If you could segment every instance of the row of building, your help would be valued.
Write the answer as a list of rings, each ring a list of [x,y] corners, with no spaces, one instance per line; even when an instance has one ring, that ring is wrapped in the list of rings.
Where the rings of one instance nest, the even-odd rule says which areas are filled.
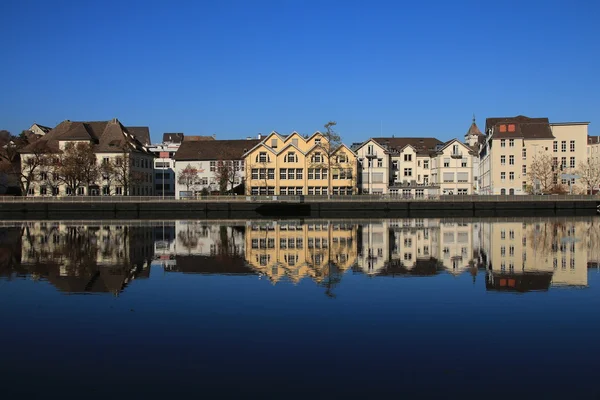
[[[433,195],[515,195],[535,192],[540,183],[531,179],[532,164],[539,153],[550,155],[556,168],[555,185],[568,185],[572,193],[586,193],[588,189],[577,174],[580,164],[589,158],[600,158],[600,138],[588,136],[588,122],[551,123],[547,118],[516,117],[488,118],[483,133],[478,127],[474,118],[463,139],[444,141],[431,137],[375,137],[350,145],[329,143],[330,135],[318,131],[309,136],[295,132],[284,136],[276,132],[238,140],[219,140],[212,136],[188,136],[181,133],[165,133],[160,144],[151,144],[148,127],[126,127],[118,120],[95,122],[64,121],[52,129],[36,124],[29,129],[40,138],[20,150],[22,169],[28,169],[28,160],[39,152],[60,153],[68,142],[92,143],[99,164],[127,155],[131,170],[142,177],[126,187],[103,179],[69,194],[63,187],[48,191],[48,175],[41,166],[26,195],[35,196],[79,194],[84,195],[123,195],[192,197],[202,194],[222,192],[251,195],[326,195],[379,194],[408,196],[417,198]]]
[[[150,265],[162,267],[165,271],[202,274],[257,275],[275,283],[282,281],[295,283],[308,278],[321,286],[339,282],[346,273],[362,274],[374,277],[431,276],[446,273],[454,275],[469,274],[475,279],[484,270],[487,290],[525,291],[546,290],[553,286],[587,287],[589,268],[597,268],[600,257],[600,229],[590,218],[543,220],[527,219],[517,222],[502,220],[476,221],[454,221],[434,219],[407,219],[368,221],[356,223],[341,220],[287,221],[232,221],[225,225],[216,225],[208,221],[168,221],[158,224],[111,221],[32,221],[21,224],[9,223],[0,229],[0,276],[19,274],[47,280],[61,290],[73,292],[110,292],[117,294],[136,278],[150,277]]]

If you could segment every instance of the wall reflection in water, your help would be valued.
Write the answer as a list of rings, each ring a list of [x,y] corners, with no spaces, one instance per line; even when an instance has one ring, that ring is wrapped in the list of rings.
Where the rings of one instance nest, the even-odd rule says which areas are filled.
[[[587,287],[588,268],[598,268],[600,248],[600,219],[566,219],[472,220],[418,219],[354,221],[343,220],[277,221],[64,221],[9,222],[0,227],[0,275],[6,279],[24,278],[47,281],[61,291],[72,293],[111,293],[117,295],[135,279],[149,277],[152,266],[168,272],[232,275],[255,275],[276,284],[282,282],[297,283],[306,278],[324,287],[326,295],[335,296],[334,289],[348,273],[371,277],[404,277],[471,274],[474,284],[480,282],[489,291],[523,292],[549,289],[556,286]]]

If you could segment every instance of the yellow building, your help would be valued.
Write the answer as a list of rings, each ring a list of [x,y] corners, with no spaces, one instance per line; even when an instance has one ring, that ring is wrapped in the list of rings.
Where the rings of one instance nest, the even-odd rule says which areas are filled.
[[[352,224],[331,222],[320,220],[303,224],[291,222],[252,222],[247,225],[245,239],[245,254],[248,265],[275,283],[285,277],[294,283],[300,281],[304,277],[309,277],[319,283],[328,277],[332,272],[331,268],[335,268],[339,272],[345,271],[355,264],[357,255],[357,226]]]
[[[355,153],[343,144],[335,148],[331,148],[327,139],[322,133],[317,131],[309,137],[304,137],[296,132],[286,136],[273,132],[267,136],[257,145],[244,154],[244,159],[246,167],[246,195],[351,195],[357,192],[356,178],[357,174],[357,158]]]

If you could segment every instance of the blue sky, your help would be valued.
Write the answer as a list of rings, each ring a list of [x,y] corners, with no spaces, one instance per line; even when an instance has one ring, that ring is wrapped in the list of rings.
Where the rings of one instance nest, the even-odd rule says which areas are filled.
[[[553,121],[591,121],[590,134],[600,134],[599,68],[600,64],[600,2],[576,0],[566,1],[464,1],[294,0],[136,1],[3,0],[0,4],[0,127],[16,134],[34,122],[53,126],[63,120],[99,120],[117,117],[126,125],[148,125],[155,141],[166,131],[193,134],[216,134],[218,138],[240,138],[270,131],[312,133],[330,120],[337,120],[340,133],[347,144],[378,135],[462,137],[468,128],[474,112],[481,128],[486,117],[515,115],[546,116]]]

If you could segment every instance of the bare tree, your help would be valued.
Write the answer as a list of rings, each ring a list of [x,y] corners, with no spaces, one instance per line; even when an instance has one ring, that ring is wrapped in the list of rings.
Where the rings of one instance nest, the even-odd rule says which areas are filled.
[[[144,176],[141,172],[133,170],[133,161],[130,153],[124,151],[123,155],[115,157],[114,166],[114,181],[123,188],[123,195],[131,195],[131,188],[136,185],[141,184],[144,180]]]
[[[576,172],[580,177],[581,182],[586,186],[587,193],[592,194],[595,188],[599,188],[597,187],[600,186],[600,159],[596,158],[588,157],[586,161],[580,163]]]
[[[188,164],[183,170],[179,172],[177,179],[179,184],[185,186],[188,192],[193,189],[198,179],[198,169]]]
[[[532,161],[529,166],[528,174],[527,174],[534,192],[536,194],[538,186],[542,193],[548,193],[553,189],[555,178],[557,172],[555,171],[556,167],[553,163],[552,155],[545,153],[539,153],[534,155]]]
[[[112,195],[112,188],[113,184],[117,177],[117,169],[116,164],[113,160],[105,159],[101,164],[99,168],[99,172],[102,179],[102,185],[107,188],[105,195]]]
[[[55,161],[55,166],[51,172],[57,176],[73,194],[77,194],[78,187],[86,187],[89,196],[90,186],[98,180],[99,171],[92,143],[67,143],[64,148],[62,153]]]
[[[331,182],[332,176],[332,168],[340,168],[336,158],[334,156],[336,152],[341,145],[341,137],[333,128],[338,124],[334,121],[330,121],[324,125],[325,131],[321,133],[325,141],[319,142],[319,147],[324,153],[325,158],[324,163],[328,171],[328,194],[332,195],[332,186]]]
[[[233,161],[227,161],[219,160],[217,164],[215,171],[215,175],[216,181],[219,186],[220,193],[223,194],[229,191],[233,191],[235,183],[237,182],[238,175],[235,167]]]

